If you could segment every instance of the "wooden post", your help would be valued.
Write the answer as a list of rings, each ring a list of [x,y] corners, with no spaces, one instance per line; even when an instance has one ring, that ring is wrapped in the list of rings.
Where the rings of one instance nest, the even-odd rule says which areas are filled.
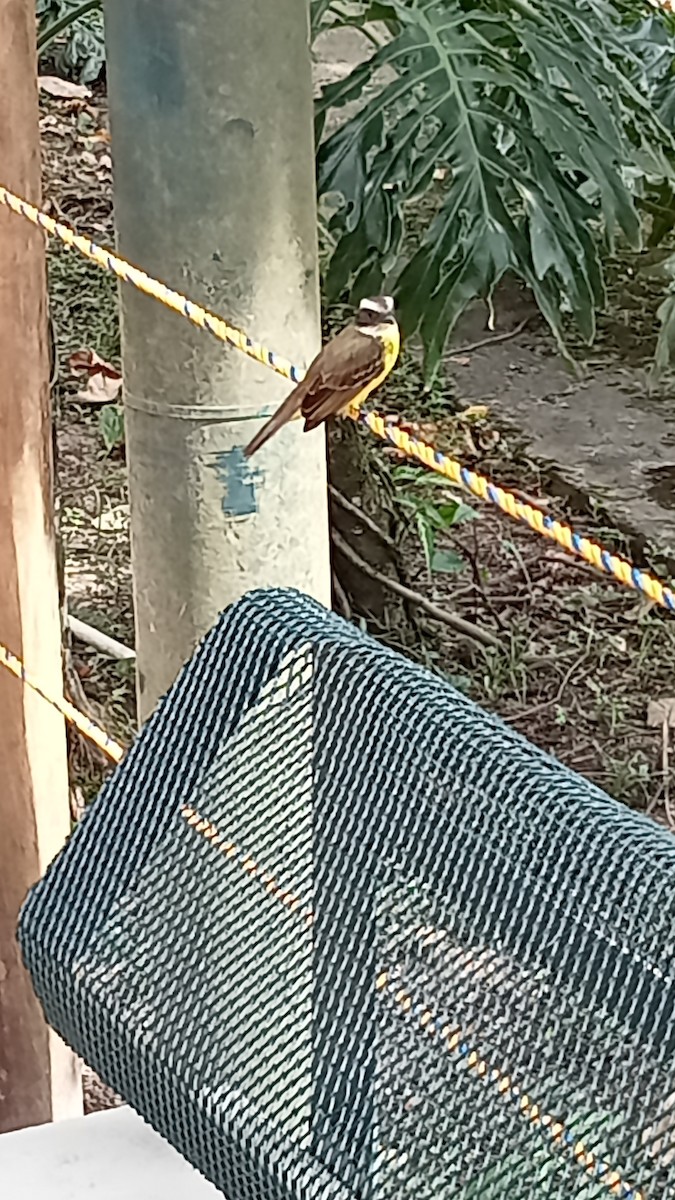
[[[62,691],[61,644],[53,519],[51,429],[47,354],[45,253],[42,233],[6,210],[0,209],[0,628],[0,641],[22,658],[28,668],[58,694]],[[18,912],[28,890],[62,844],[69,830],[66,746],[63,719],[0,666],[0,1133],[82,1112],[81,1087],[76,1059],[48,1029],[21,961],[15,934]],[[34,0],[0,0],[0,170],[4,184],[38,204],[41,197]]]

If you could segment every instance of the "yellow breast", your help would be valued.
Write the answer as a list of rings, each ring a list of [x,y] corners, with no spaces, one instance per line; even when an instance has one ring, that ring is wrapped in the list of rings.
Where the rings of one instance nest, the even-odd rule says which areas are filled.
[[[364,387],[351,403],[349,407],[357,410],[369,395],[381,384],[391,371],[397,360],[400,349],[400,331],[397,324],[383,324],[372,331],[369,336],[376,336],[382,347],[383,353],[383,362],[382,371]]]
[[[400,331],[398,325],[394,324],[388,324],[383,327],[384,331],[382,339],[382,344],[384,349],[385,371],[385,376],[391,371],[397,360],[400,349]]]

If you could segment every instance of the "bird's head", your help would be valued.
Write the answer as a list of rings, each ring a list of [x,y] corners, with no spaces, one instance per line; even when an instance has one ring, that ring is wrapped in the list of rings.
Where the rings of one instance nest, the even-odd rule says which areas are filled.
[[[390,324],[396,324],[395,302],[392,296],[384,295],[364,298],[359,305],[356,317],[356,326],[369,327]]]

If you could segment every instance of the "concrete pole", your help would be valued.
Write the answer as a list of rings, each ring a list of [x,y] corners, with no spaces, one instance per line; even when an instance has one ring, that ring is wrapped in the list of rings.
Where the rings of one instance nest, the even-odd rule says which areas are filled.
[[[0,641],[22,658],[27,668],[57,694],[62,691],[61,644],[52,501],[51,418],[49,405],[44,241],[41,233],[5,210],[0,210],[0,362],[3,366],[0,393]],[[80,1115],[82,1108],[81,1084],[75,1058],[48,1029],[21,962],[16,937],[17,914],[27,892],[62,845],[70,829],[64,719],[0,667],[0,1124],[0,1133],[60,1117]],[[3,182],[36,204],[41,199],[34,0],[0,0],[0,78],[3,84],[0,127],[0,160]]]
[[[304,367],[316,353],[320,338],[308,4],[302,0],[110,0],[105,10],[117,230],[121,253]],[[292,585],[331,605],[324,432],[306,435],[296,421],[248,463],[241,450],[260,421],[284,398],[290,385],[236,351],[224,347],[152,301],[122,287],[125,412],[130,489],[140,716],[147,716],[201,636],[224,606],[255,586]]]

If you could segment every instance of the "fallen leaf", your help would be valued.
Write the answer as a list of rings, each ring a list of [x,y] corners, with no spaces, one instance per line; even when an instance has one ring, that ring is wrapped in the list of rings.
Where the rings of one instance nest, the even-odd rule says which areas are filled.
[[[552,500],[545,496],[538,496],[524,491],[514,487],[510,490],[516,498],[533,507],[546,511],[551,509]],[[565,553],[563,561],[578,561],[566,554]],[[554,557],[557,552],[554,550],[546,553],[546,557]]]
[[[486,453],[497,445],[502,438],[498,430],[490,429],[490,430],[480,432],[478,438],[479,448],[482,453]]]
[[[99,529],[105,532],[118,532],[127,529],[129,524],[129,506],[124,504],[108,510],[102,513],[98,521],[98,525]]]
[[[71,818],[74,822],[78,822],[83,816],[87,806],[83,791],[80,786],[75,786],[70,791],[70,812]]]
[[[67,361],[72,375],[86,374],[93,375],[101,374],[111,379],[120,380],[121,376],[119,370],[102,358],[94,351],[90,349],[82,349],[73,353]]]
[[[469,430],[468,429],[464,431],[463,439],[466,449],[471,456],[477,457],[479,453],[478,449]]]
[[[657,700],[652,700],[648,702],[647,711],[647,725],[651,727],[661,727],[666,723],[668,727],[675,727],[675,698],[671,697],[664,697]]]
[[[640,621],[656,608],[656,602],[651,600],[648,596],[640,595],[633,607],[632,605],[624,615],[624,619],[631,621]]]
[[[85,388],[77,392],[76,399],[81,402],[93,405],[103,405],[108,404],[115,400],[119,393],[122,383],[122,377],[112,378],[101,373],[91,375]]]
[[[38,83],[41,90],[54,97],[68,99],[83,99],[91,95],[90,89],[83,85],[53,76],[46,75],[38,77]]]
[[[73,353],[69,358],[68,363],[71,373],[76,376],[88,376],[88,380],[84,388],[77,393],[77,399],[81,402],[94,405],[110,404],[118,396],[122,383],[121,373],[111,364],[102,359],[92,349],[83,349]]]
[[[484,419],[488,416],[490,411],[489,406],[485,405],[472,405],[464,409],[460,414],[462,418],[475,420]]]

